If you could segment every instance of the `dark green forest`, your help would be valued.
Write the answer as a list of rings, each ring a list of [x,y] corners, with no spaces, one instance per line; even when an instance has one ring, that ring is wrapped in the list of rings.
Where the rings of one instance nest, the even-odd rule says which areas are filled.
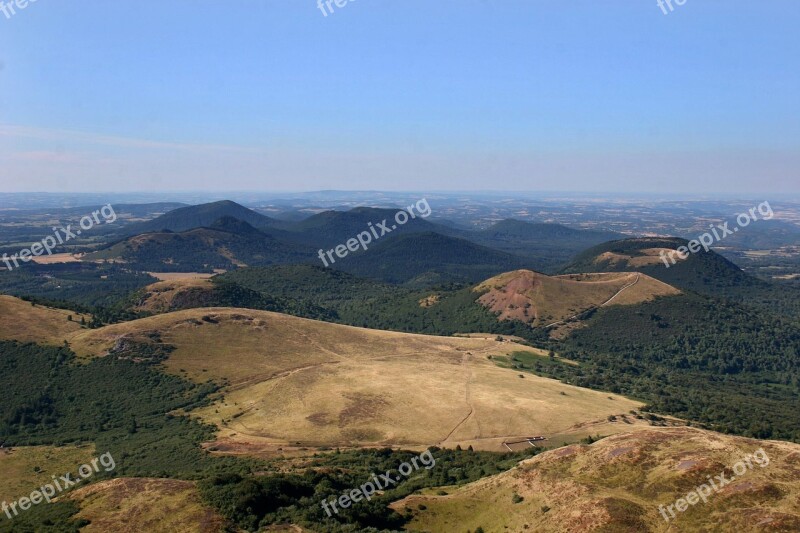
[[[800,427],[797,416],[800,399],[800,329],[795,321],[772,315],[766,315],[758,308],[741,306],[692,294],[661,299],[634,307],[614,306],[597,311],[586,327],[575,330],[564,342],[547,344],[563,357],[580,362],[580,366],[534,361],[515,364],[518,368],[557,378],[575,385],[623,394],[648,402],[650,410],[687,419],[719,431],[754,437],[800,441]]]
[[[288,474],[276,472],[266,476],[248,477],[237,475],[221,475],[203,481],[200,488],[206,499],[238,526],[251,531],[270,524],[293,523],[333,533],[401,530],[404,523],[412,516],[413,509],[399,515],[386,506],[391,503],[424,488],[461,485],[511,468],[521,460],[535,454],[537,450],[506,454],[431,448],[436,465],[429,470],[421,468],[412,472],[409,477],[402,476],[397,469],[404,462],[408,462],[418,453],[386,449],[372,450],[352,450],[318,454],[297,473]],[[329,517],[320,505],[323,500],[329,500],[360,486],[371,479],[373,474],[389,474],[400,482],[369,500],[363,500]]]
[[[42,301],[63,302],[76,310],[78,306],[85,308],[121,308],[132,292],[157,281],[157,279],[144,272],[133,271],[117,265],[104,265],[77,262],[47,265],[28,264],[24,267],[10,272],[6,271],[0,278],[0,293]]]

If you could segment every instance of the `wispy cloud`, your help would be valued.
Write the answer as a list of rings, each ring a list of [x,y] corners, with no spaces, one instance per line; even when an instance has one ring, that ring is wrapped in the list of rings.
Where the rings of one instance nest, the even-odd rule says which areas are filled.
[[[359,147],[345,151],[331,146],[300,147],[280,145],[254,147],[162,141],[53,129],[0,124],[0,191],[48,190],[52,191],[159,190],[310,190],[348,188],[395,190],[448,189],[455,182],[477,184],[501,180],[509,190],[551,190],[557,186],[563,190],[586,190],[590,183],[608,183],[606,191],[668,192],[677,190],[703,192],[722,190],[796,190],[800,153],[794,151],[731,149],[684,151],[631,151],[627,152],[519,150],[410,150],[400,146],[392,150],[377,151]],[[726,187],[721,187],[707,177],[725,175]]]
[[[89,144],[111,146],[124,148],[178,150],[187,151],[218,151],[248,153],[258,153],[262,151],[257,148],[231,145],[159,141],[155,140],[108,135],[70,130],[56,129],[4,124],[0,124],[0,137],[15,139],[28,139],[53,142]]]
[[[33,162],[54,163],[69,163],[84,162],[87,158],[88,154],[81,154],[73,152],[56,151],[48,150],[34,150],[15,153],[6,158],[12,160]]]

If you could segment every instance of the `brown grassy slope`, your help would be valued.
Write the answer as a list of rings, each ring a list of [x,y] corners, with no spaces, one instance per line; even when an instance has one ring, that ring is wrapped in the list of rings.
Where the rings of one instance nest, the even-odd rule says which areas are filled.
[[[153,313],[163,313],[168,312],[176,308],[175,302],[187,297],[196,292],[209,291],[213,290],[213,285],[208,277],[202,278],[184,277],[180,279],[175,279],[157,282],[148,286],[143,289],[144,295],[134,307],[134,311],[145,311]]]
[[[208,533],[225,531],[223,518],[203,504],[193,482],[179,480],[139,478],[119,478],[92,484],[69,493],[68,497],[78,503],[81,509],[75,517],[90,520],[90,524],[80,530],[86,533],[111,533],[157,531]]]
[[[81,330],[80,323],[81,317],[85,318],[87,322],[92,318],[88,315],[84,315],[71,311],[44,307],[39,305],[33,306],[29,303],[11,296],[0,295],[0,340],[16,340],[26,342],[34,342],[57,345]],[[72,322],[66,320],[70,314],[73,318]]]
[[[661,296],[671,296],[681,294],[681,290],[645,274],[637,273],[587,273],[585,274],[571,274],[554,277],[557,279],[582,282],[603,282],[618,275],[627,282],[620,289],[621,291],[609,300],[605,301],[603,306],[614,305],[633,305],[649,301]]]
[[[540,327],[564,320],[595,307],[606,305],[627,305],[645,302],[659,296],[680,294],[679,290],[646,275],[635,273],[601,273],[560,276],[553,277],[527,270],[519,270],[499,275],[476,286],[474,290],[479,292],[486,291],[478,301],[492,311],[499,314],[499,319],[516,319]]]
[[[486,531],[520,531],[555,532],[578,531],[800,531],[800,445],[773,441],[763,441],[723,435],[694,428],[653,428],[612,436],[588,446],[575,445],[544,453],[507,472],[472,483],[445,496],[411,496],[392,505],[399,510],[412,509],[416,515],[409,529],[434,532],[473,530],[480,526]],[[734,481],[682,513],[677,511],[669,523],[660,515],[659,504],[669,505],[708,480],[723,473]],[[738,461],[762,447],[769,459],[769,465],[761,467],[755,464],[739,477],[731,471]],[[524,499],[515,504],[515,493]]]
[[[239,309],[213,308],[179,311],[80,333],[70,340],[74,350],[81,355],[101,355],[125,335],[146,339],[146,332],[158,331],[163,341],[176,347],[164,364],[167,371],[201,382],[210,379],[227,384],[224,398],[198,415],[221,428],[220,438],[230,447],[256,448],[299,442],[311,446],[395,444],[411,446],[471,444],[481,449],[505,450],[502,440],[524,436],[587,435],[587,425],[638,408],[642,404],[617,396],[565,385],[557,381],[500,368],[487,357],[525,349],[523,345],[480,338],[439,337],[370,330],[315,321],[270,312]]]
[[[682,261],[688,258],[688,254],[680,254],[676,249],[659,247],[640,249],[636,255],[630,255],[611,252],[605,252],[597,256],[593,262],[600,263],[610,262],[613,266],[623,265],[635,268],[653,265],[664,264],[661,255],[662,251],[667,260],[671,264],[673,259],[676,261]]]

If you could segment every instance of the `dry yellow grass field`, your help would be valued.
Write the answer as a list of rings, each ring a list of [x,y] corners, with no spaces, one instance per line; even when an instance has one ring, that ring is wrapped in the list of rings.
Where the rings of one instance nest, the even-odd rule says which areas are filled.
[[[203,504],[193,482],[168,479],[127,478],[99,482],[73,491],[67,496],[78,503],[81,509],[75,518],[88,519],[91,523],[80,530],[86,533],[113,533],[154,531],[175,532],[212,533],[226,531],[222,517]]]
[[[0,339],[60,345],[68,338],[81,330],[80,321],[83,316],[87,322],[92,318],[88,315],[82,315],[72,311],[50,308],[38,305],[34,306],[30,303],[11,296],[0,295]],[[71,314],[73,321],[67,320]]]
[[[44,255],[36,257],[32,260],[38,264],[53,264],[64,263],[81,262],[81,254],[63,253],[57,253],[59,254]]]
[[[476,286],[474,290],[479,292],[486,291],[478,301],[497,315],[500,320],[515,319],[528,323],[535,327],[550,326],[572,318],[590,309],[608,305],[631,305],[651,300],[657,297],[680,294],[679,290],[644,274],[636,273],[603,273],[579,274],[553,277],[527,270],[517,270],[494,277]]]
[[[56,447],[50,446],[38,446],[7,448],[0,449],[0,472],[2,472],[2,483],[0,483],[0,501],[12,502],[23,496],[29,496],[33,490],[38,490],[43,484],[52,482],[52,475],[60,476],[70,472],[75,477],[78,468],[95,457],[95,449],[93,445]]]
[[[101,356],[123,336],[145,337],[146,332],[159,331],[163,342],[176,347],[164,364],[167,371],[200,382],[210,379],[226,384],[224,398],[195,414],[221,428],[220,437],[227,447],[237,443],[251,451],[276,445],[298,443],[309,446],[405,445],[414,446],[472,444],[478,449],[504,450],[503,440],[540,435],[556,438],[591,423],[638,408],[642,404],[618,396],[565,385],[557,381],[498,367],[489,357],[526,349],[523,345],[480,338],[439,337],[370,330],[315,321],[275,313],[241,309],[213,308],[180,311],[79,333],[70,339],[73,349],[81,356]]]
[[[453,490],[447,496],[413,495],[391,505],[398,511],[411,510],[416,516],[407,529],[434,533],[473,530],[481,526],[486,532],[505,531],[566,532],[571,531],[727,531],[748,532],[800,530],[800,487],[796,481],[800,465],[800,445],[775,441],[763,441],[723,435],[694,428],[652,428],[611,436],[589,446],[575,445],[547,452],[524,462],[514,469]],[[675,519],[665,510],[671,522],[667,522],[660,513],[659,504],[668,506],[700,485],[724,473],[732,482],[682,513],[675,510]],[[762,447],[770,462],[763,468],[751,460],[752,468],[739,477],[731,471],[735,464]]]

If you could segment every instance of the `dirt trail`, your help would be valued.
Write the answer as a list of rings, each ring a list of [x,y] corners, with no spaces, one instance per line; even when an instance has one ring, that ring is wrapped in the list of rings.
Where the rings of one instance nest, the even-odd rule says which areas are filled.
[[[469,408],[469,412],[448,434],[438,445],[441,446],[450,439],[450,437],[474,415],[475,409],[471,402],[471,383],[474,377],[473,370],[468,364],[472,357],[470,354],[465,354],[462,360],[462,364],[465,368],[467,372],[467,379],[465,385],[465,400]]]
[[[621,288],[621,289],[605,302],[598,307],[603,307],[607,305],[618,296],[625,290],[636,284],[640,279],[640,274],[637,273],[634,281],[628,284]]]
[[[574,319],[588,312],[605,306],[609,304],[613,300],[619,296],[622,292],[634,285],[640,280],[640,274],[637,273],[635,279],[621,288],[613,295],[607,300],[601,304],[597,306],[593,306],[578,313],[566,319],[554,322],[543,327],[548,328],[560,324],[565,323],[569,320]]]
[[[306,365],[283,371],[272,373],[255,375],[245,380],[231,384],[230,386],[225,388],[226,393],[240,390],[254,384],[260,383],[282,378],[296,373],[326,365],[333,365],[340,364],[342,361],[327,361],[329,362],[324,362]]]
[[[348,360],[349,358],[339,353],[333,351],[325,347],[318,342],[314,340],[311,336],[306,333],[288,322],[284,324],[290,329],[296,333],[301,337],[305,338],[310,344],[317,348],[321,351],[327,354],[335,356],[342,360]]]

